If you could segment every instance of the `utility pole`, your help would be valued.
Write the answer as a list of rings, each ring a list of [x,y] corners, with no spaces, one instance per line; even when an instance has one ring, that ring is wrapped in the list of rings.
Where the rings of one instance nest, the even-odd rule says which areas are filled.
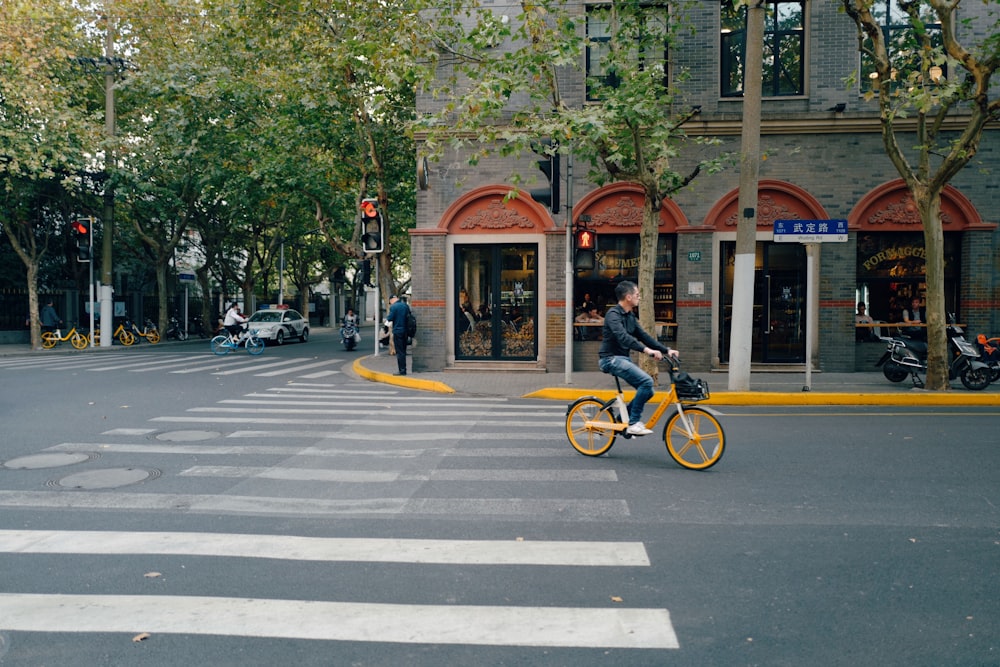
[[[743,117],[739,196],[738,201],[739,215],[735,253],[734,279],[729,360],[729,391],[749,391],[751,361],[758,189],[759,178],[763,40],[765,12],[762,0],[753,0],[747,6],[747,24],[745,50],[745,65],[743,85]]]
[[[106,137],[105,156],[105,179],[103,223],[102,266],[102,280],[100,289],[101,335],[100,343],[102,347],[111,347],[114,327],[112,255],[114,231],[114,192],[111,177],[115,155],[114,146],[116,131],[114,86],[115,80],[113,21],[111,11],[112,0],[105,0],[106,33],[105,38],[105,130]]]

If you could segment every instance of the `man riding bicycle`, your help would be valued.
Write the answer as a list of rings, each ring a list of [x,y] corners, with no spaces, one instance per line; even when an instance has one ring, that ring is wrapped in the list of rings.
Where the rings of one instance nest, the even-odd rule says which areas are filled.
[[[622,281],[616,286],[615,293],[618,303],[606,312],[603,329],[603,339],[599,352],[599,367],[601,371],[623,379],[637,390],[635,396],[629,404],[629,412],[627,433],[634,436],[647,435],[652,433],[641,420],[645,404],[654,394],[652,377],[631,360],[629,354],[631,350],[640,351],[658,360],[662,359],[664,353],[677,359],[679,352],[661,344],[639,326],[634,310],[638,307],[640,298],[638,285],[630,281]]]

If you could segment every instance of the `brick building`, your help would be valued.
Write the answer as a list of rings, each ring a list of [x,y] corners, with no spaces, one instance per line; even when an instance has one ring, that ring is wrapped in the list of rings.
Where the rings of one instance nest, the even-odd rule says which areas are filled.
[[[800,369],[805,362],[806,313],[812,308],[818,324],[812,348],[814,369],[833,371],[869,370],[884,346],[861,339],[854,325],[855,305],[863,300],[876,320],[899,321],[901,305],[924,293],[922,228],[907,191],[882,147],[877,102],[865,100],[857,84],[850,88],[844,81],[860,69],[855,25],[829,0],[780,2],[766,1],[771,17],[766,38],[784,45],[781,55],[765,64],[760,149],[771,156],[760,165],[752,362],[757,365],[786,364]],[[412,231],[413,304],[421,311],[421,343],[413,352],[414,371],[480,366],[564,372],[567,338],[566,280],[571,279],[574,307],[588,297],[602,310],[613,303],[613,286],[622,278],[635,279],[643,200],[641,188],[627,182],[598,187],[574,173],[572,187],[562,169],[563,206],[558,215],[526,195],[504,201],[512,168],[526,174],[534,171],[534,159],[488,158],[471,167],[457,151],[431,166],[418,198],[417,225]],[[739,175],[737,168],[701,177],[662,206],[654,295],[644,295],[644,306],[656,309],[657,334],[682,350],[691,368],[723,368],[727,362]],[[994,168],[998,151],[996,127],[988,127],[975,160],[953,180],[941,199],[946,243],[946,303],[971,332],[1000,332],[997,285],[1000,250]],[[687,130],[721,138],[724,150],[739,151],[742,113],[741,81],[731,73],[743,17],[714,2],[701,2],[690,14],[697,30],[669,55],[672,66],[690,69],[686,100],[701,110]],[[774,242],[772,230],[777,219],[848,220],[848,242],[819,244],[810,276],[804,245]],[[567,226],[584,217],[599,235],[598,258],[592,271],[567,271]],[[568,104],[588,105],[586,79],[578,72],[565,72],[561,87]],[[596,342],[574,341],[574,370],[594,367]],[[570,3],[588,21],[587,4]],[[808,302],[809,283],[815,282],[817,298]],[[419,111],[438,103],[421,97]],[[970,4],[970,14],[984,9]]]

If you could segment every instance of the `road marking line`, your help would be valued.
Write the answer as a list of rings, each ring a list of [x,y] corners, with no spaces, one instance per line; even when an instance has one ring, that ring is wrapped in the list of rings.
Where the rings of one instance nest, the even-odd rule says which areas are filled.
[[[329,370],[303,375],[300,377],[311,379],[316,379],[333,375],[341,374],[341,371],[337,370]]]
[[[370,414],[362,417],[338,419],[334,418],[326,419],[274,418],[245,416],[227,417],[165,416],[150,418],[150,422],[214,424],[267,424],[278,425],[282,424],[295,425],[327,426],[332,425],[370,425],[373,418]],[[534,420],[520,419],[513,421],[509,419],[476,419],[474,426],[502,426],[513,429],[559,428],[562,432],[563,424],[554,425],[551,419],[542,419]],[[444,420],[428,417],[426,421],[408,420],[407,429],[417,426],[440,427],[456,426],[470,429],[471,425],[469,419]],[[399,414],[391,411],[392,416]],[[427,416],[424,411],[420,416]]]
[[[337,562],[387,562],[421,564],[465,564],[508,565],[650,567],[650,560],[642,542],[580,541],[450,540],[374,538],[324,538],[282,535],[213,533],[209,532],[0,530],[0,553],[125,555],[178,555],[255,558],[283,560]]]
[[[539,447],[472,449],[436,447],[413,449],[382,449],[378,450],[319,447],[301,448],[295,445],[266,445],[250,446],[228,445],[195,445],[148,443],[63,443],[46,449],[45,451],[78,452],[96,452],[158,454],[230,455],[260,455],[324,457],[339,457],[352,456],[382,458],[413,458],[429,454],[450,457],[493,458],[564,458],[570,450],[566,447]],[[440,438],[428,437],[427,441],[435,441]]]
[[[242,515],[351,516],[398,518],[402,516],[431,515],[456,517],[485,516],[513,517],[525,521],[604,521],[627,518],[630,514],[626,501],[613,499],[602,500],[571,498],[562,499],[482,498],[417,499],[411,498],[339,499],[192,494],[112,493],[108,492],[66,493],[60,492],[0,491],[0,507],[41,507],[48,508],[137,510],[200,513],[226,513]]]
[[[196,596],[147,596],[0,594],[0,626],[9,631],[130,633],[140,632],[403,643],[412,644],[461,644],[468,645],[647,649],[676,649],[680,647],[667,609],[621,609],[548,607],[415,605],[231,598]]]
[[[293,373],[312,368],[330,365],[330,364],[341,363],[337,360],[324,360],[306,364],[301,364],[291,368],[278,370],[255,374],[257,377],[271,377],[279,375]]]
[[[261,362],[257,362],[252,366],[248,366],[229,370],[213,372],[212,375],[219,375],[223,376],[254,372],[262,369],[271,368],[282,366],[286,366],[299,363],[304,360],[300,358],[291,358],[267,363]]]
[[[226,438],[285,438],[328,439],[385,442],[386,438],[385,434],[366,432],[354,432],[347,430],[331,432],[282,430],[245,430],[229,433]],[[393,434],[392,442],[444,441],[449,440],[457,441],[470,439],[481,440],[523,441],[527,438],[524,433],[498,432],[494,433],[478,432],[471,436],[466,432],[437,432],[433,433],[419,433]],[[531,442],[546,440],[565,440],[565,432],[553,432],[551,433],[535,433],[531,435]]]
[[[538,470],[440,469],[422,473],[395,471],[339,470],[286,467],[221,466],[194,466],[180,472],[179,476],[237,478],[253,478],[292,481],[318,481],[354,484],[441,481],[485,481],[540,482],[613,482],[618,480],[615,470]]]

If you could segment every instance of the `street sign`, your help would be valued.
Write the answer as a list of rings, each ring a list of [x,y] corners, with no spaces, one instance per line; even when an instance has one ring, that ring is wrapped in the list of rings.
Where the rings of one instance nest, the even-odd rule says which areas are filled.
[[[195,273],[191,272],[186,272],[182,271],[177,273],[178,282],[185,283],[192,283],[196,282],[196,277]]]
[[[832,219],[828,220],[774,220],[774,242],[783,242],[816,243],[829,242],[846,242],[848,238],[848,223],[846,219]]]

